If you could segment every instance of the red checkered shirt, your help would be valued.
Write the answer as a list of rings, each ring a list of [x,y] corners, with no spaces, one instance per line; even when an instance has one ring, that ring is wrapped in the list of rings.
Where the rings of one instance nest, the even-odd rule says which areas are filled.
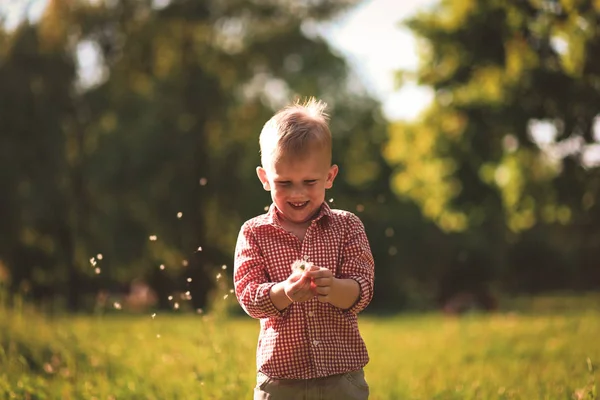
[[[271,205],[269,211],[244,223],[239,234],[235,251],[234,282],[236,296],[243,309],[252,317],[260,320],[260,331],[257,350],[257,369],[272,378],[287,379],[310,379],[348,372],[364,367],[369,361],[367,350],[358,328],[357,314],[369,304],[373,294],[374,272],[374,262],[363,224],[358,217],[348,211],[332,210],[324,202],[320,212],[307,229],[303,242],[282,228],[275,206]],[[278,311],[270,299],[269,291],[274,284],[285,280],[290,276],[292,263],[299,259],[305,259],[320,267],[331,269],[336,278],[356,280],[360,287],[359,298],[350,309],[344,310],[327,303],[321,303],[315,298],[303,303],[293,303],[284,310]]]

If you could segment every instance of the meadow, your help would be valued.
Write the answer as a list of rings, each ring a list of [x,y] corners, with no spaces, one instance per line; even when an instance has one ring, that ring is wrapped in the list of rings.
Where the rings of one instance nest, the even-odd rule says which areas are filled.
[[[250,399],[254,382],[254,356],[259,322],[243,316],[229,317],[171,312],[160,312],[134,315],[116,312],[87,316],[44,316],[21,305],[18,310],[0,307],[0,399]],[[474,313],[460,317],[449,317],[438,313],[404,314],[393,316],[364,315],[361,319],[361,328],[371,355],[371,361],[365,369],[373,399],[596,399],[600,378],[600,311],[597,306],[581,307],[566,301],[553,301],[556,306],[549,310],[542,300],[528,302],[522,311],[502,311],[491,314]]]

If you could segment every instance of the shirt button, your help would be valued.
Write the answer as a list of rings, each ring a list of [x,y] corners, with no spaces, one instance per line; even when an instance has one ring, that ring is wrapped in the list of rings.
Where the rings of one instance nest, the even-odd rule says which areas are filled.
[[[308,314],[309,317],[313,317],[314,316],[314,312],[310,311]]]
[[[313,343],[314,346],[316,346],[320,343],[319,342],[318,340],[314,340]]]

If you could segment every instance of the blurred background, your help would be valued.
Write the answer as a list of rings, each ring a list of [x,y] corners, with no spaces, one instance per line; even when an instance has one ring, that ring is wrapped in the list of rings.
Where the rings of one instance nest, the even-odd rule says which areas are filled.
[[[600,290],[600,2],[575,0],[484,1],[314,0],[36,0],[0,0],[0,290],[23,296],[48,311],[89,311],[99,307],[172,308],[180,296],[182,309],[202,309],[231,288],[232,257],[238,230],[244,221],[263,212],[271,199],[256,179],[255,168],[259,163],[258,135],[264,122],[280,107],[296,99],[314,95],[328,102],[334,139],[334,160],[342,170],[327,198],[332,206],[357,213],[365,224],[376,262],[376,291],[369,312],[442,309],[449,313],[502,307],[503,299],[557,292],[586,293]]]

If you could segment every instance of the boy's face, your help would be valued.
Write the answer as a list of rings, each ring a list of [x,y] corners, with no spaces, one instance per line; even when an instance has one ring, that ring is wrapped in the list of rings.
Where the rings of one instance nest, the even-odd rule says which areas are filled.
[[[282,157],[276,162],[264,167],[257,167],[257,173],[264,189],[271,192],[271,198],[287,223],[302,225],[311,220],[318,211],[325,198],[325,190],[331,188],[338,171],[338,167],[330,164],[330,158],[326,149],[314,149],[304,156],[298,157],[292,157],[286,156]]]

